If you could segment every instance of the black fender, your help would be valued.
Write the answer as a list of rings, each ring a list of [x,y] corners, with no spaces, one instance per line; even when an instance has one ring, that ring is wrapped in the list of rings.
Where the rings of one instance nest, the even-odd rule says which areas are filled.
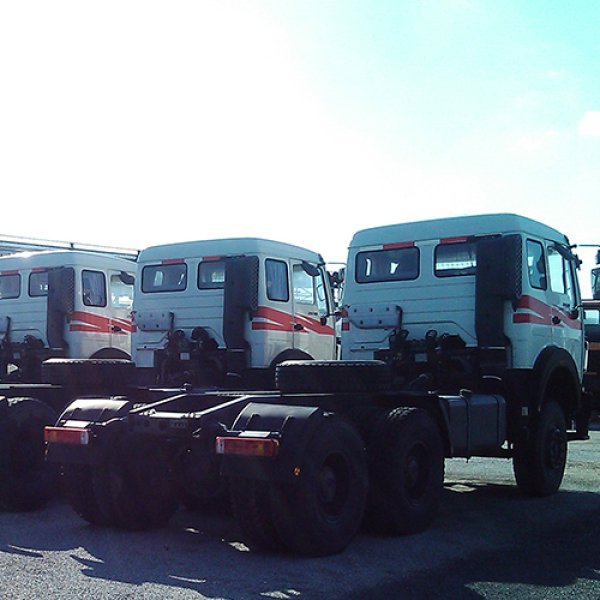
[[[557,347],[547,347],[539,355],[534,365],[533,372],[533,379],[535,387],[533,391],[533,408],[535,412],[539,413],[546,398],[550,382],[556,387],[557,382],[561,385],[561,390],[553,389],[554,393],[566,391],[572,395],[565,397],[559,397],[558,399],[568,418],[569,412],[577,410],[581,405],[581,386],[580,379],[576,364],[571,355],[565,349]]]
[[[125,397],[108,397],[104,398],[82,398],[76,399],[69,404],[60,415],[57,424],[62,424],[69,420],[73,420],[90,423],[102,423],[114,418],[126,416],[133,406],[133,403]]]
[[[327,418],[337,418],[332,413],[328,413],[319,408],[304,406],[294,406],[254,403],[249,403],[241,412],[233,424],[231,435],[238,435],[243,432],[268,432],[269,436],[279,440],[279,450],[276,457],[265,457],[230,455],[222,455],[221,475],[227,477],[240,477],[252,479],[286,482],[292,482],[299,472],[298,468],[313,434]]]
[[[90,431],[90,445],[79,445],[48,443],[46,458],[49,462],[64,464],[99,464],[102,460],[107,448],[109,448],[117,433],[126,427],[126,417],[134,405],[131,401],[123,397],[109,397],[105,398],[79,398],[70,403],[61,414],[56,424],[57,428],[67,426],[69,422],[78,427],[87,427]]]

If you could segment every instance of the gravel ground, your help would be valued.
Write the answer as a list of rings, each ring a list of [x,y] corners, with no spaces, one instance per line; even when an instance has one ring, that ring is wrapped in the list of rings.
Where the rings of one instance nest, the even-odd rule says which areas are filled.
[[[591,441],[571,443],[567,472],[560,492],[551,498],[529,499],[518,495],[509,460],[480,459],[447,461],[445,494],[441,513],[431,528],[423,534],[402,538],[375,537],[362,532],[341,555],[318,559],[302,559],[249,552],[241,542],[235,521],[227,514],[201,514],[180,510],[164,530],[134,533],[92,527],[76,516],[66,504],[57,501],[42,511],[24,514],[0,513],[0,599],[20,600],[45,598],[62,599],[271,599],[362,600],[385,598],[600,598],[600,544],[595,533],[600,531],[600,497],[597,492],[600,472],[600,431],[592,431]]]

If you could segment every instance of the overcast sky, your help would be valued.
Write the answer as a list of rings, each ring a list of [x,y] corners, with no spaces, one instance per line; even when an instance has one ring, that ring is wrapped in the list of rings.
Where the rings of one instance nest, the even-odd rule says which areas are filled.
[[[158,243],[218,237],[259,236],[293,242],[320,251],[328,261],[343,261],[352,233],[363,227],[461,214],[517,211],[561,229],[576,243],[600,243],[600,3],[595,0],[438,0],[322,0],[64,1],[0,1],[0,233],[140,248]],[[593,250],[579,252],[587,262],[581,280],[587,287]]]

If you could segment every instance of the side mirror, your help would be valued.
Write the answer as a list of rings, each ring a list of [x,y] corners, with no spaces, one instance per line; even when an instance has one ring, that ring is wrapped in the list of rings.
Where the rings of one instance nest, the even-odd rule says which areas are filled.
[[[135,277],[127,272],[121,271],[119,274],[119,278],[122,283],[126,285],[134,285],[135,281]]]
[[[302,261],[301,265],[303,270],[310,276],[313,277],[317,277],[320,275],[320,271],[318,267],[307,262],[306,261]]]

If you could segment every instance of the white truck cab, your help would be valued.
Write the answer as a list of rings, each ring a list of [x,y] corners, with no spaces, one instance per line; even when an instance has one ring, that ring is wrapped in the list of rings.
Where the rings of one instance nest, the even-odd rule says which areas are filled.
[[[335,317],[330,282],[321,256],[309,250],[285,243],[255,238],[233,238],[179,243],[151,247],[140,252],[134,303],[134,330],[132,354],[142,381],[167,385],[187,383],[223,385],[228,375],[239,385],[240,378],[249,383],[265,383],[258,375],[272,376],[274,366],[286,359],[334,359],[336,355]]]
[[[568,239],[556,230],[533,220],[512,213],[451,218],[378,227],[357,232],[351,242],[345,287],[342,332],[342,356],[346,359],[382,359],[393,362],[410,353],[413,361],[411,377],[422,372],[418,365],[433,361],[442,364],[446,380],[452,372],[455,381],[468,388],[469,381],[488,375],[503,376],[506,371],[533,371],[545,350],[556,349],[562,351],[580,381],[583,372],[584,346],[580,305],[581,301],[576,272],[578,260],[571,252]]]
[[[41,363],[47,358],[58,357],[81,359],[94,358],[130,358],[131,336],[131,312],[136,264],[131,260],[98,253],[70,250],[26,252],[0,257],[0,379],[9,376],[31,382],[39,379]]]

